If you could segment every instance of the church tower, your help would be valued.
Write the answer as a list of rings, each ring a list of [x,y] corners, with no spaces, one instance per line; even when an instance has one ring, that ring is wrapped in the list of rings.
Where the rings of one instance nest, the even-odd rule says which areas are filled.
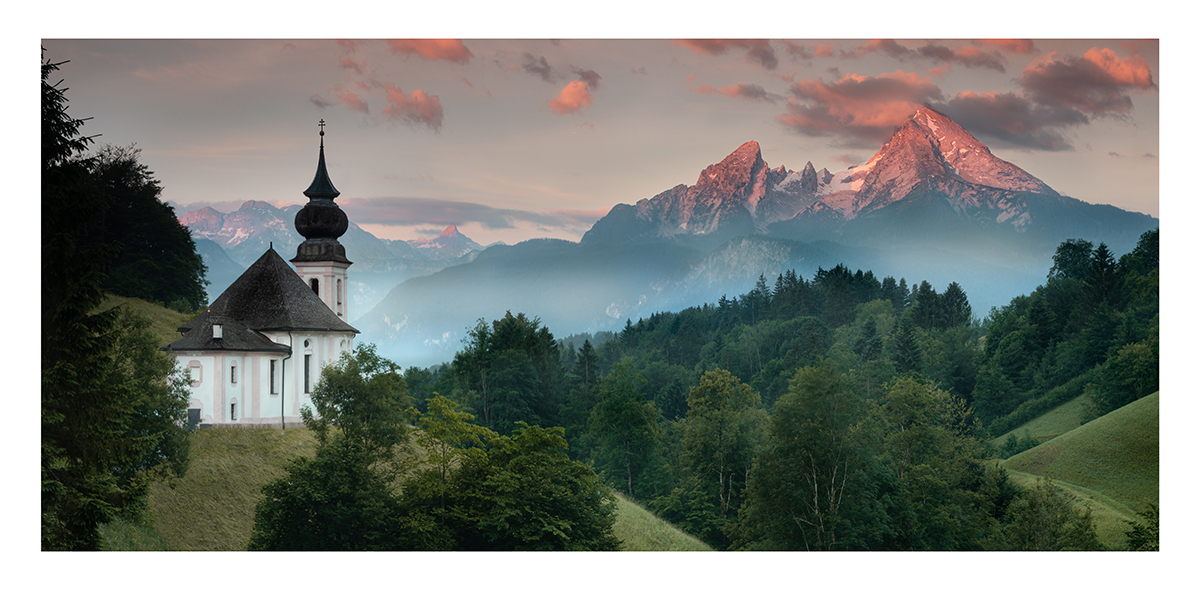
[[[332,184],[326,169],[323,141],[325,121],[319,121],[321,141],[318,164],[315,176],[309,188],[302,193],[310,200],[295,216],[295,229],[306,239],[297,247],[297,255],[291,261],[299,275],[320,299],[344,322],[348,318],[347,271],[352,262],[346,258],[345,249],[337,240],[348,230],[348,217],[333,200],[341,194]]]

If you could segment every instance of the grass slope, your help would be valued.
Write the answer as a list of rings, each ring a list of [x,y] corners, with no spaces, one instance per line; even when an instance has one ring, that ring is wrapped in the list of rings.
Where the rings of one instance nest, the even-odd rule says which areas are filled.
[[[285,465],[295,457],[315,455],[316,442],[310,430],[299,428],[285,430],[257,429],[209,429],[199,430],[193,437],[187,475],[172,486],[158,481],[151,489],[150,500],[153,522],[168,548],[173,550],[234,551],[245,550],[252,531],[255,506],[262,497],[261,489],[264,484],[283,475]]]
[[[178,339],[180,335],[176,329],[191,320],[193,315],[183,314],[140,299],[124,297],[111,294],[106,294],[105,300],[98,306],[97,311],[104,311],[120,305],[127,306],[151,321],[150,330],[157,335],[164,346]]]
[[[307,429],[295,428],[284,431],[265,429],[210,429],[199,430],[193,437],[188,474],[178,481],[153,483],[150,496],[151,515],[147,523],[114,522],[103,531],[105,548],[115,550],[241,551],[246,548],[253,526],[254,508],[260,499],[262,486],[283,474],[285,465],[294,457],[315,455],[316,441]],[[618,496],[618,509],[614,532],[627,551],[685,551],[712,550],[706,544],[686,534],[623,497]]]
[[[992,440],[992,443],[998,446],[1002,445],[1007,437],[1011,435],[1020,438],[1027,435],[1041,442],[1045,442],[1078,427],[1084,423],[1087,406],[1087,397],[1081,395],[1010,431]]]
[[[712,551],[711,547],[651,513],[644,508],[620,494],[616,494],[618,499],[617,519],[613,529],[616,536],[622,540],[622,551]]]
[[[1002,464],[1011,474],[1016,483],[1030,484],[1039,477],[1048,477],[1075,495],[1083,504],[1092,508],[1101,541],[1111,548],[1123,548],[1124,532],[1128,527],[1125,521],[1135,519],[1135,513],[1151,502],[1159,502],[1159,393],[1154,393],[1006,460]]]

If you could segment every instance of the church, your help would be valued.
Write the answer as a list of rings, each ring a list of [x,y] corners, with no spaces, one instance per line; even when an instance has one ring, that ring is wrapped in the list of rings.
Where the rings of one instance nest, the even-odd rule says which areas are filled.
[[[328,176],[324,152],[322,119],[317,170],[311,185],[303,193],[310,201],[297,213],[294,226],[304,239],[291,262],[295,270],[271,247],[194,320],[180,327],[181,337],[165,347],[190,380],[189,421],[201,425],[283,427],[301,424],[300,409],[308,403],[323,366],[337,361],[341,353],[352,351],[357,330],[348,324],[347,270],[352,263],[338,240],[348,229],[348,217],[333,200],[339,195]]]

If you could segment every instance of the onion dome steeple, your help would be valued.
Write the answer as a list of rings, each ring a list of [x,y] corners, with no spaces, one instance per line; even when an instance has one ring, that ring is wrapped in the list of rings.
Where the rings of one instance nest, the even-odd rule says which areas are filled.
[[[317,170],[311,185],[302,193],[309,198],[309,202],[297,213],[295,220],[296,231],[307,239],[298,246],[297,255],[291,262],[333,261],[351,264],[345,255],[345,248],[336,240],[348,230],[348,218],[333,200],[340,194],[329,179],[325,161],[323,140],[325,123],[323,119],[319,122],[321,140]]]

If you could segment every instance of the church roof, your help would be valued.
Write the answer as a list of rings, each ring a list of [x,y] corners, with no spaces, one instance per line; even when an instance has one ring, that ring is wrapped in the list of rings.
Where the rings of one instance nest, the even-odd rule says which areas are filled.
[[[336,315],[273,249],[269,249],[232,284],[201,315],[179,328],[185,335],[166,348],[170,350],[199,350],[218,349],[241,350],[269,350],[279,346],[259,334],[259,340],[244,332],[279,331],[316,331],[359,332]],[[222,322],[224,336],[220,339],[213,339],[211,325]],[[243,345],[251,348],[229,348]],[[230,338],[237,343],[224,342]]]

